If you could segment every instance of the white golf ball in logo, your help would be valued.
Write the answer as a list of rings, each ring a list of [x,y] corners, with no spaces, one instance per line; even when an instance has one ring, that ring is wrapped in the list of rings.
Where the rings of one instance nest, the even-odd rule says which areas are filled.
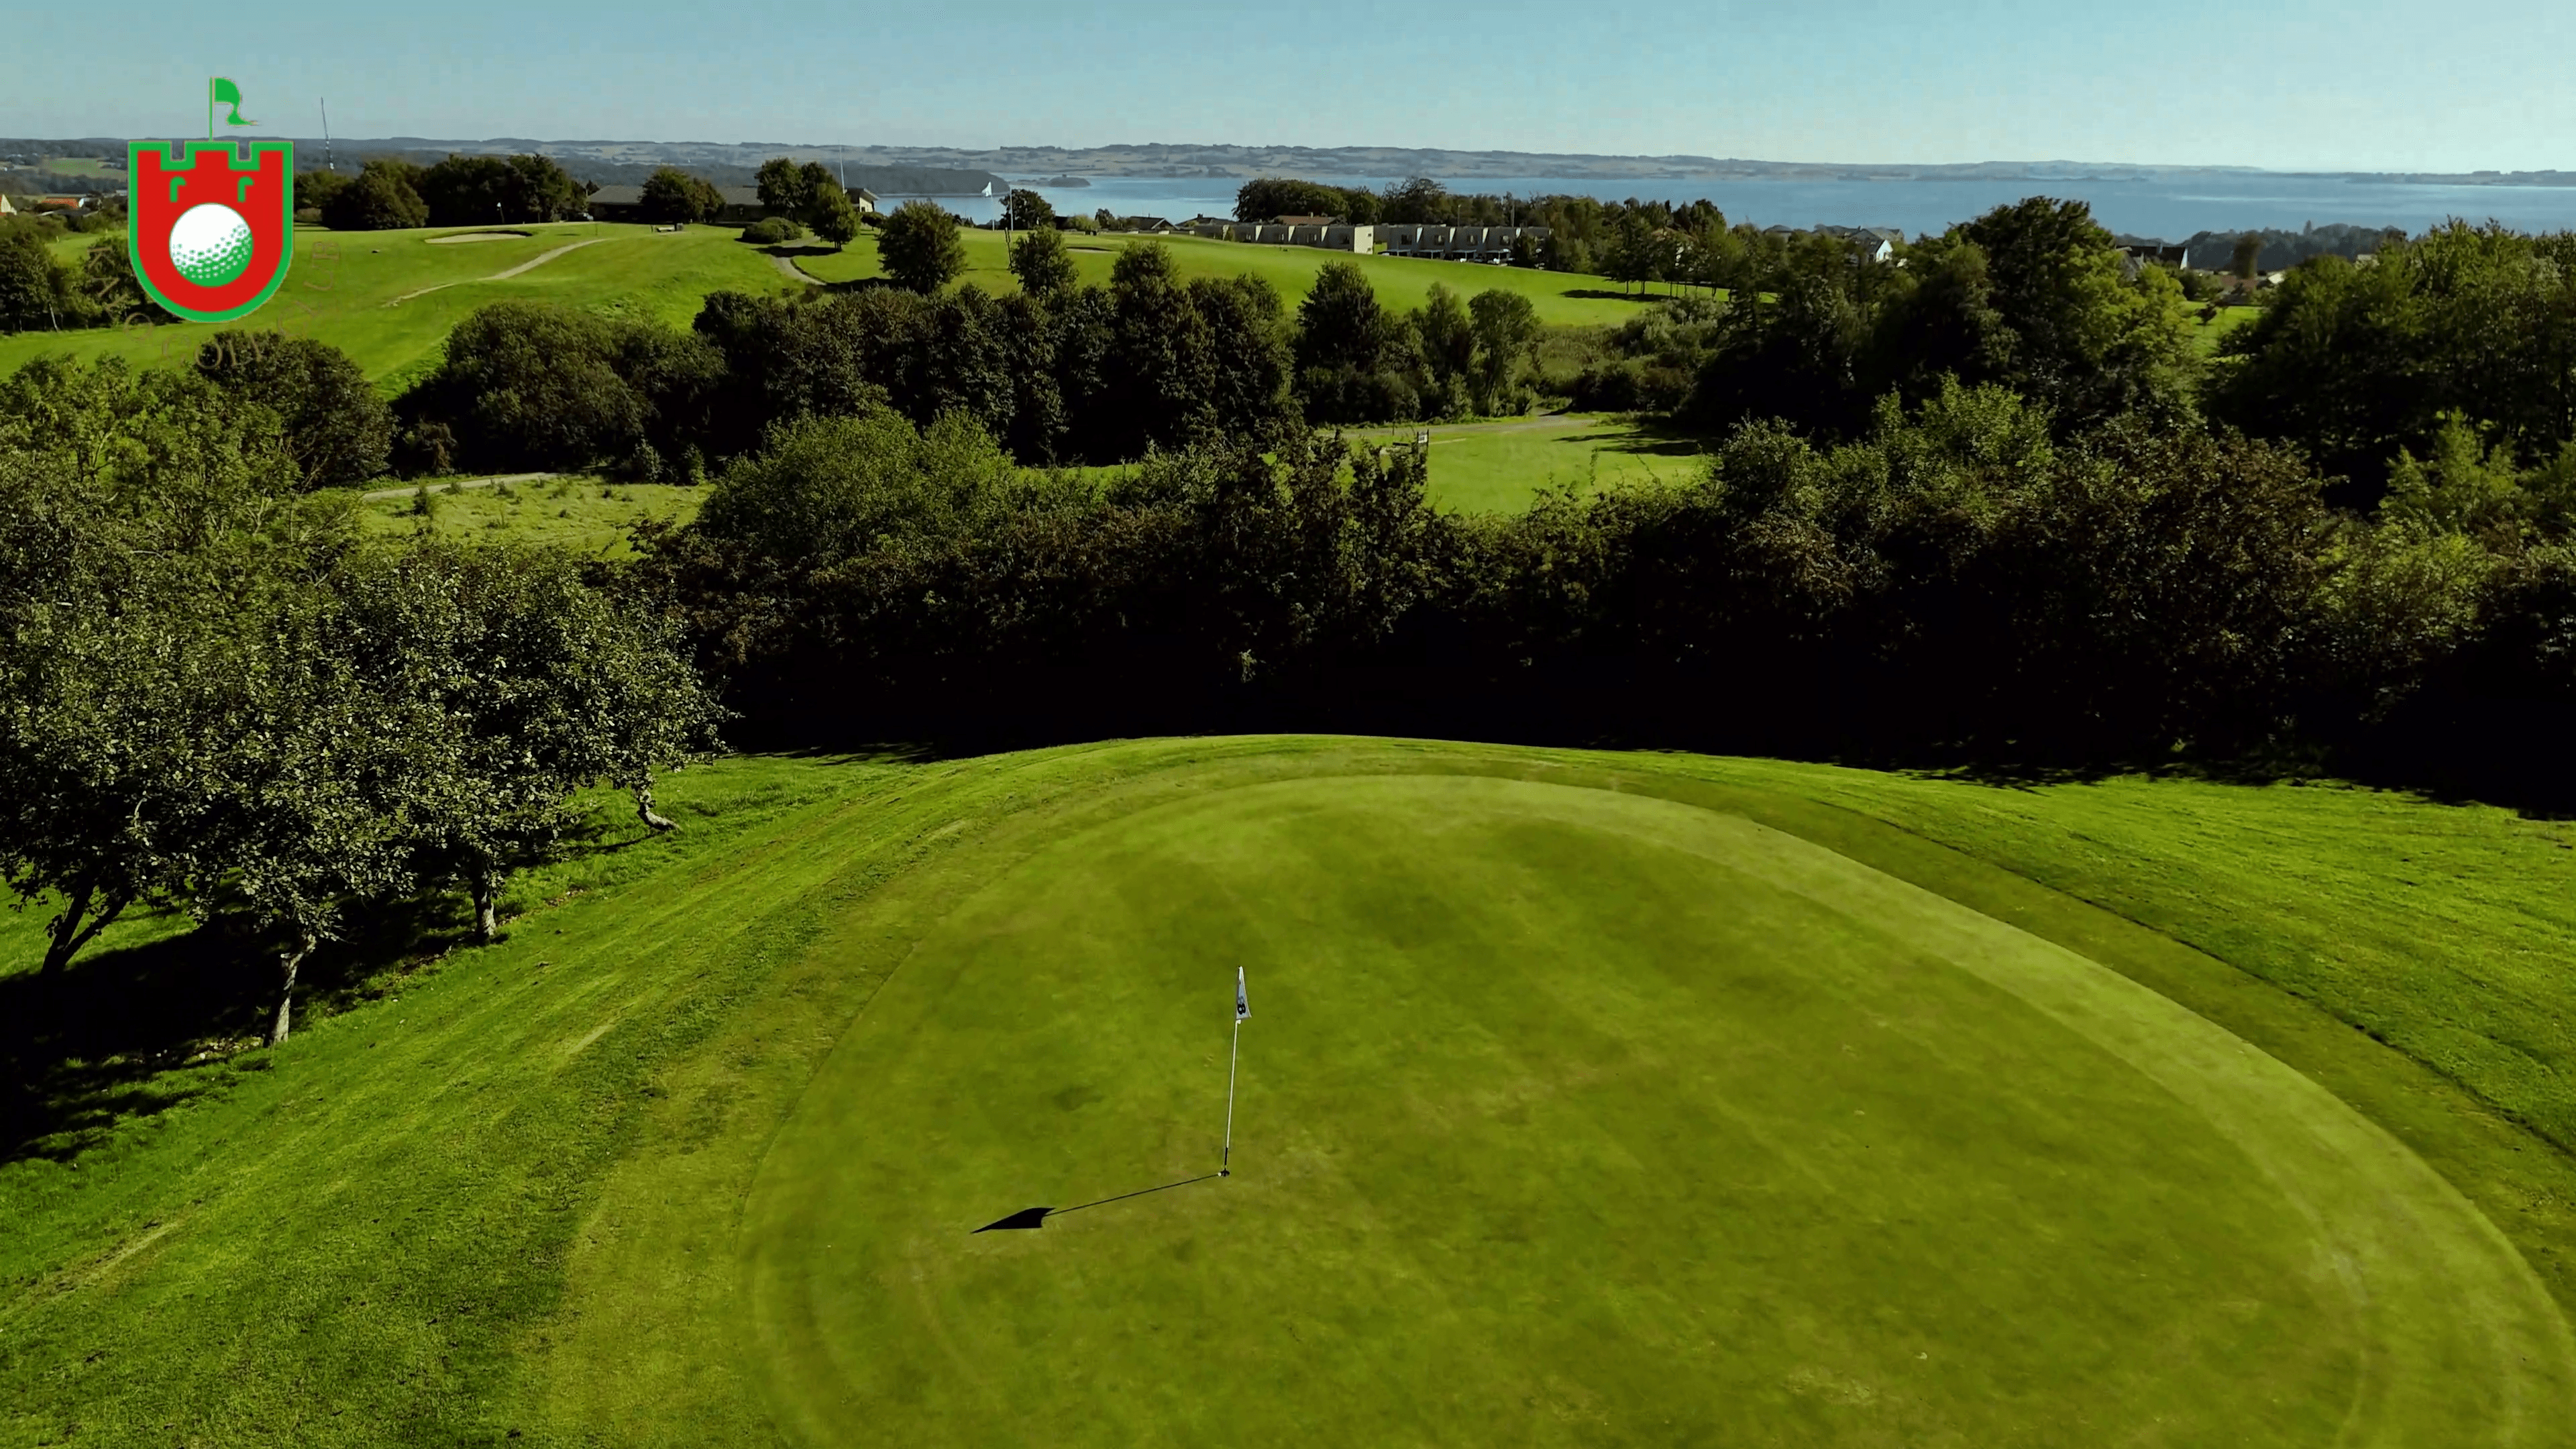
[[[169,245],[172,263],[188,281],[204,287],[221,286],[243,275],[253,255],[253,237],[247,222],[231,208],[217,203],[202,203],[184,211],[171,230]]]

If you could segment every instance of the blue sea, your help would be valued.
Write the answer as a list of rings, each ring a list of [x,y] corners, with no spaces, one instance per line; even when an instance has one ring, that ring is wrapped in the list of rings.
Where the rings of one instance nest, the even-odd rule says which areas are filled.
[[[1608,200],[1653,199],[1682,203],[1706,197],[1733,221],[1765,226],[1862,225],[1898,227],[1910,236],[1936,231],[2031,194],[2083,199],[2103,225],[2118,232],[2179,242],[2197,233],[2346,223],[2419,232],[2454,216],[2480,223],[2492,219],[2523,231],[2576,230],[2576,187],[2419,185],[2281,173],[2194,174],[2180,178],[2005,180],[1776,180],[1684,181],[1536,178],[1441,178],[1453,191],[1517,195],[1576,194]],[[1081,188],[1033,187],[1060,212],[1162,216],[1178,222],[1194,215],[1231,216],[1237,179],[1110,177]],[[996,200],[944,197],[941,203],[974,221],[997,216]],[[1318,177],[1335,185],[1381,188],[1393,177]]]

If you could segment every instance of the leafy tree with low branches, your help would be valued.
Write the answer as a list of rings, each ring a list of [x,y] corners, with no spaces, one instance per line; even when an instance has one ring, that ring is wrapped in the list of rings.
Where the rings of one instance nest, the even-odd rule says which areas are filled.
[[[804,215],[806,222],[818,237],[832,244],[837,249],[844,247],[857,236],[860,226],[859,214],[853,202],[839,184],[828,181],[816,189]]]
[[[755,173],[755,183],[760,203],[773,217],[801,218],[809,199],[807,172],[789,157],[777,157],[764,162]]]
[[[43,897],[57,903],[41,971],[48,982],[127,909],[182,900],[226,867],[238,817],[227,805],[223,763],[239,754],[232,742],[272,673],[262,665],[275,604],[345,550],[352,537],[345,503],[297,498],[300,478],[269,410],[236,407],[195,373],[40,358],[0,385],[0,748],[0,873],[25,905]]]
[[[1052,229],[1056,223],[1056,214],[1051,204],[1038,192],[1016,187],[1009,191],[1005,200],[1005,217],[1011,229],[1032,231],[1043,228]]]
[[[1034,297],[1046,297],[1070,289],[1077,281],[1076,267],[1065,245],[1061,232],[1051,225],[1030,231],[1013,244],[1010,266],[1024,293]]]
[[[657,168],[642,186],[640,194],[641,207],[648,218],[665,223],[691,224],[711,220],[722,212],[724,204],[721,194],[714,184],[674,167]]]
[[[879,253],[884,271],[898,285],[924,295],[934,294],[966,271],[967,259],[956,219],[933,202],[917,200],[904,203],[889,216],[878,237]]]
[[[285,425],[284,444],[308,488],[364,482],[385,472],[393,442],[393,413],[355,361],[335,347],[312,338],[291,338],[278,331],[233,331],[220,334],[199,346],[195,370],[232,396],[273,409]]]
[[[417,190],[423,169],[395,158],[378,158],[367,161],[357,176],[328,196],[321,205],[322,221],[333,230],[377,230],[411,228],[428,225],[429,209]]]

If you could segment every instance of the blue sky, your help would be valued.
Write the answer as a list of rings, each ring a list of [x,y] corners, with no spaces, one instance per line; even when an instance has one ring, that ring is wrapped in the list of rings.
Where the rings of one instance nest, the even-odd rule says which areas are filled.
[[[11,17],[0,135],[183,135],[202,123],[202,77],[217,72],[242,81],[250,115],[290,134],[313,134],[316,96],[330,98],[334,133],[353,136],[608,138],[874,144],[1091,144],[1153,140],[1699,154],[1781,160],[1937,161],[2071,159],[2336,170],[2576,168],[2576,4],[2566,0],[2275,0],[2259,6],[2186,0],[2117,5],[2009,0],[1812,0],[1442,5],[1324,3],[927,3],[847,6],[755,0],[551,4],[456,0],[402,7],[272,0],[217,10],[146,5],[106,13],[83,6],[34,5]]]

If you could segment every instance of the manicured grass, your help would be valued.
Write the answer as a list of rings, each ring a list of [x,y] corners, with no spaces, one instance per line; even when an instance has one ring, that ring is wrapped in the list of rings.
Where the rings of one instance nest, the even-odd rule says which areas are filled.
[[[1497,288],[1530,297],[1542,324],[1553,326],[1620,322],[1635,314],[1639,300],[1617,296],[1618,285],[1605,278],[1467,263],[1330,252],[1314,248],[1254,245],[1186,236],[1068,235],[1066,242],[1082,283],[1107,285],[1119,250],[1149,240],[1169,247],[1181,277],[1255,275],[1267,279],[1291,309],[1304,298],[1321,267],[1331,261],[1355,261],[1367,272],[1382,304],[1404,312],[1422,307],[1433,283],[1444,285],[1463,298]],[[815,248],[797,254],[796,260],[810,275],[832,283],[881,275],[872,231],[838,253]],[[972,229],[961,233],[970,266],[960,281],[993,292],[1016,291],[1001,233]]]
[[[2200,320],[2197,307],[2191,314],[2194,343],[2201,354],[2205,356],[2215,352],[2218,346],[2228,335],[2242,327],[2251,325],[2261,314],[2261,309],[2247,306],[2217,308],[2215,317],[2205,322]]]
[[[1562,417],[1460,425],[1430,424],[1354,434],[1374,441],[1409,442],[1418,430],[1431,434],[1429,501],[1451,512],[1524,512],[1543,491],[1569,490],[1580,496],[1625,483],[1680,482],[1695,478],[1704,469],[1702,440],[1658,431],[1633,422],[1590,417]]]
[[[1353,740],[1225,739],[1114,744],[942,763],[737,759],[670,782],[680,834],[600,851],[518,883],[512,940],[443,956],[328,1005],[288,1047],[143,1078],[165,1107],[0,1172],[0,1424],[21,1441],[233,1444],[915,1442],[2561,1443],[2576,1408],[2576,1167],[2534,1131],[2551,1121],[2550,1073],[2481,1062],[2566,1063],[2576,829],[2358,791],[2137,780],[2015,788],[1770,762]],[[1029,1233],[968,1232],[1017,1208],[1069,1205],[1206,1171],[1219,1133],[1234,965],[1251,969],[1235,1177],[1090,1209]],[[25,969],[37,920],[0,918],[0,957]],[[145,921],[83,976],[149,953]],[[111,1080],[119,1057],[99,1041],[76,1081]]]
[[[703,487],[617,483],[587,478],[563,478],[490,487],[460,488],[430,482],[430,513],[423,515],[413,495],[363,502],[359,518],[370,532],[405,535],[426,526],[434,533],[460,542],[498,541],[559,546],[593,558],[631,557],[632,528],[648,519],[680,524],[694,518],[706,495]]]
[[[505,241],[432,245],[428,238],[456,234],[453,228],[354,233],[300,227],[288,281],[250,323],[318,338],[346,350],[388,391],[435,362],[437,350],[456,322],[479,305],[506,299],[539,300],[627,313],[685,326],[709,292],[727,288],[769,295],[793,287],[768,258],[738,242],[735,229],[704,227],[663,234],[645,226],[566,223],[525,228],[533,235]],[[50,351],[89,357],[114,354],[146,366],[188,361],[216,324],[173,325],[0,337],[0,373]],[[482,281],[572,243],[588,243],[503,282]]]
[[[67,233],[47,243],[47,250],[58,265],[77,265],[89,249],[101,239],[102,233]]]

